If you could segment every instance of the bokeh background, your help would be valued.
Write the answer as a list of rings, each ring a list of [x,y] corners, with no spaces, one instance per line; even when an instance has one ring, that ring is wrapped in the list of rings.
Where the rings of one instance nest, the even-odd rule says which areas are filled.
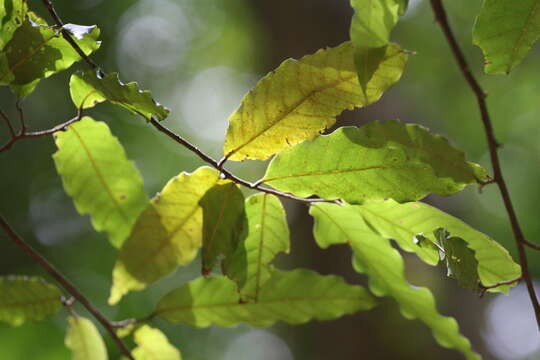
[[[77,1],[57,0],[55,6],[65,22],[100,26],[103,44],[94,58],[107,72],[119,71],[124,81],[138,81],[143,89],[150,89],[156,99],[173,110],[165,124],[194,142],[213,156],[219,159],[229,114],[237,107],[244,93],[259,79],[289,57],[296,58],[347,40],[352,11],[347,0],[81,0]],[[51,137],[19,141],[10,151],[0,154],[0,211],[24,238],[56,265],[112,320],[145,315],[163,293],[199,275],[198,259],[145,291],[129,294],[118,307],[106,306],[115,254],[104,234],[93,232],[88,216],[79,216],[65,193],[51,157],[56,148]],[[404,319],[392,299],[384,299],[376,309],[328,322],[313,322],[298,326],[279,324],[266,330],[247,327],[198,329],[156,321],[187,360],[394,359],[459,359],[459,353],[439,347],[423,323]],[[434,22],[428,1],[416,0],[392,34],[395,41],[417,54],[411,57],[401,81],[377,103],[357,111],[343,113],[338,124],[362,124],[375,120],[395,119],[422,124],[450,138],[451,143],[465,151],[469,159],[490,168],[486,146],[475,100],[460,74],[438,27]],[[446,2],[452,24],[473,68],[489,95],[488,101],[499,141],[505,144],[501,152],[505,174],[528,240],[538,243],[540,236],[540,128],[537,124],[540,113],[539,51],[532,51],[510,76],[484,76],[481,70],[483,61],[480,50],[471,44],[471,28],[482,1],[455,0]],[[440,312],[456,317],[462,330],[486,359],[539,359],[540,340],[524,286],[515,287],[509,295],[487,295],[481,299],[446,278],[444,269],[432,268],[405,254],[408,279],[415,285],[427,286],[434,292]],[[182,171],[192,171],[202,164],[199,159],[138,118],[113,105],[103,104],[88,112],[96,119],[107,122],[141,172],[149,195],[158,192],[168,179]],[[311,235],[312,222],[304,206],[285,201],[291,227],[292,253],[278,259],[278,268],[308,267],[324,274],[340,274],[352,283],[366,284],[366,279],[351,270],[350,253],[346,248],[317,249]],[[63,343],[67,317],[64,309],[51,320],[12,328],[0,323],[0,360],[47,360],[71,358]],[[498,240],[516,257],[512,234],[495,185],[485,187],[481,193],[474,186],[450,198],[430,197],[425,200],[459,217]],[[67,85],[72,71],[85,65],[80,64],[43,82],[23,103],[30,129],[47,129],[74,116]],[[32,274],[49,277],[0,234],[0,274]],[[252,181],[262,176],[266,162],[230,163],[229,168]],[[0,108],[16,119],[13,97],[6,88],[0,88]],[[540,276],[540,255],[528,251],[534,277]],[[111,341],[106,337],[112,360],[121,357]],[[38,0],[29,4],[48,19]],[[0,142],[8,139],[7,129],[1,125]]]

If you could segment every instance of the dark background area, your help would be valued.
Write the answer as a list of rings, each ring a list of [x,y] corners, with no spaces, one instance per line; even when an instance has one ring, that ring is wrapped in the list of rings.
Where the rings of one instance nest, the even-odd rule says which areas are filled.
[[[173,112],[164,123],[219,159],[229,114],[237,107],[244,93],[259,79],[289,57],[296,58],[347,40],[352,11],[347,0],[114,0],[56,1],[55,6],[64,21],[84,25],[97,24],[101,30],[102,48],[92,57],[108,72],[119,71],[122,81],[137,81]],[[145,291],[131,293],[115,308],[106,305],[116,253],[103,234],[92,231],[89,217],[78,215],[70,198],[64,192],[51,156],[56,151],[52,137],[22,140],[0,156],[0,211],[22,236],[68,276],[111,320],[147,315],[159,297],[171,289],[198,276],[199,259]],[[198,329],[156,321],[187,360],[256,359],[268,360],[347,359],[458,359],[459,353],[439,347],[424,324],[402,317],[394,301],[386,297],[376,309],[328,322],[313,322],[298,326],[279,324],[266,330],[247,327]],[[361,125],[374,120],[398,119],[421,124],[449,138],[453,145],[465,151],[468,159],[491,169],[475,99],[457,69],[427,1],[412,1],[407,14],[393,32],[393,40],[417,55],[411,56],[401,81],[374,105],[341,115],[337,125]],[[471,28],[482,2],[459,0],[446,2],[451,22],[475,73],[489,94],[488,100],[498,139],[505,145],[501,152],[505,174],[528,240],[538,243],[540,236],[540,193],[539,92],[538,51],[532,51],[510,76],[489,76],[482,74],[482,52],[471,44]],[[415,285],[430,287],[442,314],[455,316],[463,332],[486,359],[538,359],[540,343],[529,301],[521,285],[506,295],[487,295],[481,299],[446,278],[445,270],[427,266],[406,253],[407,277]],[[197,157],[148,126],[144,120],[108,103],[87,112],[94,118],[106,122],[125,147],[129,158],[135,161],[142,174],[148,194],[152,197],[171,177],[203,165]],[[312,221],[304,205],[285,201],[291,229],[292,254],[278,258],[278,268],[307,267],[324,274],[340,274],[352,283],[367,284],[364,277],[352,272],[349,249],[336,247],[323,251],[317,248],[311,235]],[[24,360],[70,359],[70,355],[63,342],[66,325],[65,309],[51,320],[12,328],[0,323],[0,359]],[[516,256],[512,234],[495,185],[485,187],[482,193],[474,186],[450,198],[430,197],[426,200],[495,238]],[[84,66],[83,62],[43,82],[23,103],[27,122],[32,130],[50,128],[74,116],[68,85],[70,73]],[[0,234],[0,274],[31,274],[49,277]],[[227,163],[230,170],[252,181],[262,176],[266,162]],[[0,108],[16,120],[14,98],[5,87],[0,89]],[[540,276],[540,255],[528,252],[534,277]],[[30,7],[49,20],[39,1],[30,1]],[[112,360],[121,356],[106,336]],[[0,141],[8,141],[8,130],[1,125]]]

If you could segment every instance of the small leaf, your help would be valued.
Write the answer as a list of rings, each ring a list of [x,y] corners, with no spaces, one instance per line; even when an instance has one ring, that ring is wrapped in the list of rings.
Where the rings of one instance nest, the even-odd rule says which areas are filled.
[[[17,97],[21,98],[31,93],[37,85],[40,80],[60,71],[67,69],[75,62],[80,61],[80,56],[65,39],[58,35],[58,31],[48,26],[45,21],[33,13],[28,11],[28,17],[16,31],[11,39],[0,54],[0,85],[9,85]],[[86,34],[79,40],[75,40],[84,53],[88,55],[97,50],[101,43],[97,41],[100,31],[95,26],[92,31]]]
[[[27,321],[38,321],[55,314],[62,306],[62,293],[56,286],[46,282],[42,278],[21,276],[0,276],[0,321],[5,322],[13,326],[18,326]]]
[[[91,214],[93,227],[98,231],[106,231],[113,246],[119,247],[129,235],[130,231],[138,216],[149,202],[143,187],[143,181],[133,162],[129,161],[122,146],[116,137],[112,135],[107,125],[103,122],[98,122],[86,116],[81,121],[71,124],[66,131],[59,131],[54,134],[58,150],[53,156],[58,173],[62,176],[63,184],[66,191],[72,198],[79,214]]]
[[[332,204],[318,204],[311,207],[316,223],[314,230],[315,238],[321,247],[325,248],[332,244],[347,243],[351,245],[354,253],[354,260],[355,270],[368,274],[371,291],[378,296],[392,296],[400,305],[402,314],[409,319],[418,318],[431,328],[435,339],[443,346],[457,349],[463,353],[467,359],[480,359],[479,355],[472,351],[470,342],[460,334],[457,323],[453,318],[441,316],[437,311],[432,293],[426,288],[412,287],[405,278],[403,260],[399,252],[392,247],[389,241],[369,231],[364,220],[357,211],[358,206],[347,205],[343,206]]]
[[[77,316],[71,316],[68,318],[69,326],[65,339],[65,343],[72,353],[72,360],[107,360],[108,358],[106,347],[99,332],[91,321],[85,318]]]
[[[200,201],[200,205],[203,210],[203,236],[202,259],[202,270],[203,274],[208,274],[212,269],[220,256],[226,259],[230,258],[236,250],[241,239],[243,225],[245,220],[244,201],[244,196],[236,184],[230,182],[215,186],[206,192]]]
[[[0,32],[0,50],[2,50],[12,37],[17,28],[23,24],[27,11],[27,4],[25,0],[0,0],[0,17],[1,21]]]
[[[329,199],[341,198],[351,203],[362,203],[369,200],[381,200],[387,198],[392,198],[400,202],[420,199],[431,193],[442,195],[449,195],[462,190],[465,186],[487,178],[486,171],[476,164],[465,161],[464,153],[451,147],[446,139],[440,136],[431,134],[426,128],[411,124],[402,124],[396,121],[371,122],[361,128],[353,127],[343,127],[326,136],[321,136],[311,141],[307,141],[275,157],[270,164],[264,177],[263,182],[281,191],[290,192],[298,196],[306,197],[314,195]]]
[[[202,226],[203,216],[199,201],[211,187],[225,182],[219,178],[219,172],[209,167],[201,167],[191,174],[184,172],[170,180],[161,192],[157,194],[136,221],[130,236],[123,245],[119,253],[119,257],[113,271],[113,286],[109,303],[114,304],[126,293],[130,290],[141,290],[147,284],[155,282],[175,270],[177,266],[189,263],[195,256],[202,243]]]
[[[224,263],[225,274],[237,282],[242,296],[251,300],[257,301],[261,290],[266,282],[270,279],[272,268],[269,264],[280,252],[288,253],[290,245],[289,232],[285,211],[277,197],[266,193],[258,193],[246,199],[245,204],[247,223],[245,227],[246,235],[233,256]]]
[[[335,123],[337,115],[347,109],[365,106],[377,101],[387,89],[399,80],[408,56],[396,45],[389,46],[384,58],[368,85],[366,97],[359,86],[354,61],[355,46],[350,42],[345,42],[337,47],[319,50],[315,54],[305,56],[298,61],[289,59],[284,62],[273,72],[264,77],[244,98],[239,108],[230,117],[224,148],[224,152],[230,160],[256,159],[263,160],[298,143],[315,137]]]
[[[473,34],[473,43],[481,48],[485,57],[485,72],[489,74],[507,74],[522,61],[527,53],[540,36],[540,0],[484,0],[482,8],[475,22]]]
[[[270,279],[263,288],[257,303],[245,303],[241,301],[234,282],[225,277],[199,278],[165,295],[158,303],[155,313],[169,322],[186,324],[198,327],[206,327],[212,324],[229,327],[242,322],[255,326],[269,326],[279,320],[291,324],[302,324],[312,319],[323,320],[334,319],[346,314],[351,314],[361,310],[371,309],[375,304],[373,297],[362,287],[346,284],[343,279],[336,276],[322,276],[310,271],[298,269],[288,272],[274,270]]]
[[[181,360],[181,353],[171,344],[169,342],[165,335],[158,329],[152,328],[146,325],[144,325],[136,330],[134,336],[135,343],[138,345],[132,352],[133,357],[137,360]]]
[[[88,70],[73,74],[70,81],[70,91],[72,100],[77,108],[90,108],[98,104],[107,100],[128,110],[133,114],[138,114],[150,120],[154,117],[159,120],[165,119],[169,115],[170,110],[155,101],[149,91],[142,91],[136,82],[132,82],[125,84],[120,81],[118,73],[103,74],[100,70]]]

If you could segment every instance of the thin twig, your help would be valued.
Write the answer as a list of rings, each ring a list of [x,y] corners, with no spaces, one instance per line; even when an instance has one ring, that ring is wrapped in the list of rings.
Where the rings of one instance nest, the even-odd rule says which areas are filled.
[[[510,280],[497,283],[493,285],[487,286],[480,284],[480,291],[479,296],[481,297],[485,294],[487,290],[496,288],[501,286],[513,284],[522,280],[522,276],[518,277],[518,278]]]
[[[64,23],[59,16],[50,0],[41,0],[47,9],[53,19],[55,23],[61,30],[62,35],[64,38],[88,65],[91,69],[97,69],[98,67],[84,52],[79,46],[68,31],[64,27]]]
[[[523,239],[522,243],[527,246],[533,249],[538,250],[540,251],[540,245],[535,244],[524,239]]]
[[[98,310],[93,305],[74,285],[51,264],[20,237],[9,225],[1,215],[0,218],[0,226],[8,236],[10,240],[37,263],[43,267],[63,288],[86,308],[102,325],[105,328],[116,343],[122,354],[132,360],[134,360],[129,350],[115,332],[114,328],[109,320]]]
[[[17,110],[19,116],[20,126],[20,135],[25,134],[27,129],[26,123],[25,121],[24,112],[22,107],[20,103],[21,101],[22,100],[18,100],[15,102],[15,106]]]
[[[477,101],[488,144],[490,156],[494,174],[494,180],[498,186],[512,227],[518,251],[520,263],[522,268],[522,276],[527,286],[529,295],[535,314],[538,326],[540,330],[540,304],[536,295],[533,283],[530,275],[526,253],[525,249],[525,245],[531,245],[526,240],[517,218],[506,183],[503,176],[497,150],[500,146],[495,137],[493,128],[485,100],[487,95],[483,90],[471,72],[464,55],[459,46],[455,38],[448,22],[446,13],[441,0],[431,0],[431,4],[436,18],[444,34],[462,74],[473,91]]]
[[[10,134],[12,138],[16,136],[15,130],[14,129],[8,116],[1,110],[0,111],[0,117],[2,117],[5,121],[8,127]]]
[[[224,177],[236,183],[252,189],[254,189],[281,197],[306,203],[316,203],[323,202],[340,204],[340,200],[331,200],[319,198],[305,198],[296,196],[289,193],[279,191],[274,189],[263,187],[260,182],[252,183],[246,180],[240,178],[222,167],[223,163],[215,160],[206,154],[197,147],[188,141],[161,124],[158,120],[152,119],[150,122],[156,129],[165,134],[175,141],[194,153],[207,163],[216,169],[219,170]]]

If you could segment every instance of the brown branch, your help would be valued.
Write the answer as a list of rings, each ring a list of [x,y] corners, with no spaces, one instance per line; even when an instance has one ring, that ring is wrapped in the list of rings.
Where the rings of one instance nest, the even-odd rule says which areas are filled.
[[[150,122],[156,129],[165,134],[175,141],[194,153],[207,163],[221,172],[222,176],[236,183],[252,189],[254,189],[281,197],[306,203],[313,203],[322,202],[335,203],[339,204],[340,200],[331,200],[319,198],[305,198],[296,196],[289,193],[279,191],[274,189],[263,187],[260,181],[253,183],[240,178],[222,167],[224,162],[215,160],[203,152],[197,147],[186,140],[163,125],[157,119],[152,119]]]
[[[480,291],[479,296],[481,297],[485,294],[487,290],[496,288],[501,286],[513,284],[522,280],[523,279],[521,275],[519,278],[514,279],[501,282],[489,286],[485,286],[481,284],[479,285],[480,287]]]
[[[523,238],[522,243],[525,245],[533,249],[538,250],[540,251],[540,245],[535,244],[524,239]]]
[[[15,130],[14,129],[9,118],[8,117],[1,109],[0,112],[0,117],[2,117],[5,121],[8,127],[10,134],[12,138],[16,136]]]
[[[122,354],[132,360],[134,360],[130,352],[122,341],[115,332],[114,328],[109,320],[95,308],[91,302],[63,275],[50,263],[41,255],[37,252],[19,236],[16,233],[5,220],[1,215],[0,218],[0,226],[8,236],[10,240],[24,252],[31,257],[34,261],[45,269],[65,290],[85,307],[102,325],[107,331],[116,343]]]
[[[431,5],[435,15],[436,20],[439,24],[445,36],[460,70],[476,97],[489,149],[490,156],[494,174],[494,181],[498,185],[511,225],[514,235],[522,269],[522,276],[527,286],[529,295],[535,314],[538,326],[540,330],[540,304],[536,295],[530,273],[525,249],[525,245],[531,245],[526,240],[517,218],[506,183],[504,179],[497,150],[500,145],[496,140],[492,124],[485,99],[487,95],[474,77],[470,70],[464,55],[459,46],[454,36],[448,21],[446,13],[441,0],[431,0]]]
[[[20,133],[22,134],[26,132],[27,128],[25,120],[24,113],[23,109],[20,103],[21,100],[17,100],[15,103],[15,106],[17,110],[19,116],[20,126]]]

